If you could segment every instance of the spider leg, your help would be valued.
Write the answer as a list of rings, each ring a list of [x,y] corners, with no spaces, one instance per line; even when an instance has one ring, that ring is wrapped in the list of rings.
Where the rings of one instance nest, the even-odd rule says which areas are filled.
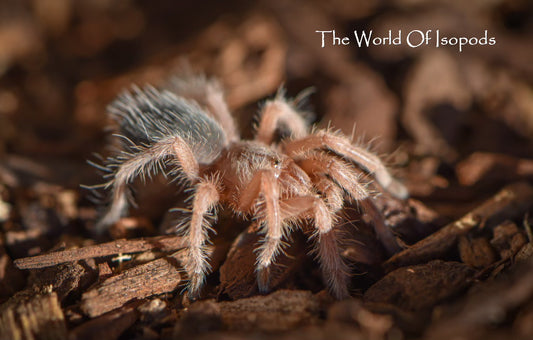
[[[288,142],[284,145],[284,150],[286,154],[293,158],[297,156],[316,149],[328,149],[362,167],[373,174],[379,184],[386,190],[398,198],[407,198],[408,194],[407,189],[400,183],[392,177],[378,156],[361,147],[353,145],[346,137],[336,135],[323,130],[312,135],[296,140]]]
[[[227,135],[229,141],[232,142],[239,140],[239,135],[237,131],[237,127],[235,126],[234,119],[232,115],[229,110],[228,106],[225,100],[222,88],[217,82],[209,81],[206,87],[205,101],[207,105],[208,109],[215,117],[219,122],[223,128]]]
[[[316,253],[325,279],[334,296],[340,299],[349,297],[349,293],[347,288],[348,282],[349,271],[340,254],[335,231],[333,227],[333,220],[331,212],[324,201],[317,197],[313,196],[301,196],[283,200],[284,212],[288,215],[284,218],[309,217],[313,219],[316,232],[313,236],[317,237],[316,248]]]
[[[241,193],[239,204],[239,211],[248,211],[254,208],[254,203],[258,197],[262,195],[263,203],[257,206],[259,218],[262,220],[265,233],[265,237],[262,244],[258,249],[257,260],[257,277],[259,290],[262,292],[267,292],[269,288],[269,267],[274,261],[282,246],[282,238],[284,232],[281,215],[279,199],[279,190],[277,176],[273,170],[263,170],[256,173],[249,184]]]
[[[196,185],[194,199],[192,205],[192,217],[189,225],[185,225],[183,229],[184,235],[188,241],[187,255],[184,267],[189,277],[188,288],[188,293],[191,298],[197,295],[204,282],[206,272],[209,270],[208,258],[205,252],[205,245],[208,240],[208,232],[211,228],[209,222],[206,218],[211,210],[218,204],[220,198],[219,193],[219,188],[216,179],[213,178],[209,179],[201,179]]]
[[[344,194],[343,189],[330,179],[323,175],[319,174],[311,174],[310,178],[316,190],[322,194],[327,205],[329,209],[332,213],[335,213],[342,209],[344,205]]]
[[[349,194],[353,200],[362,206],[363,210],[371,216],[376,233],[390,255],[397,252],[400,248],[392,231],[386,226],[382,215],[371,201],[371,198],[365,186],[360,184],[360,177],[352,166],[333,156],[325,153],[312,153],[306,158],[301,159],[297,161],[298,165],[305,171],[313,176],[321,176],[323,181],[328,181],[327,174],[335,183]]]
[[[198,174],[198,164],[191,149],[182,138],[176,136],[162,140],[149,147],[136,147],[137,151],[125,160],[117,161],[107,165],[110,168],[117,168],[114,172],[114,178],[106,184],[106,187],[112,187],[112,201],[110,206],[105,214],[99,221],[96,226],[96,232],[101,233],[123,216],[128,206],[127,193],[128,195],[128,185],[135,177],[139,176],[143,177],[150,173],[170,156],[174,156],[178,162],[180,175],[189,180],[194,180]]]
[[[365,186],[361,184],[360,176],[356,171],[354,167],[331,155],[324,153],[312,153],[296,160],[296,163],[307,173],[312,177],[318,177],[325,183],[321,185],[324,186],[327,180],[327,175],[343,189],[346,190],[355,201],[361,201],[368,198],[369,194]]]
[[[293,138],[301,138],[307,135],[307,124],[304,118],[284,99],[278,96],[278,98],[266,102],[260,113],[260,119],[255,139],[268,145],[272,143],[276,129],[283,124],[289,129]]]

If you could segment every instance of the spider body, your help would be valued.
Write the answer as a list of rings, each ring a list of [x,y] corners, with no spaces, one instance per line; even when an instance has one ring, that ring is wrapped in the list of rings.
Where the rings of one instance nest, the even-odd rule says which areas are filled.
[[[349,199],[372,211],[371,196],[362,178],[361,173],[371,174],[384,189],[399,197],[407,197],[407,191],[389,173],[379,158],[365,149],[354,145],[343,135],[320,129],[310,134],[305,120],[295,107],[295,103],[287,100],[280,94],[273,100],[267,102],[262,108],[255,139],[246,141],[239,138],[232,118],[223,99],[222,91],[216,82],[202,77],[174,79],[165,91],[148,87],[123,94],[110,107],[109,112],[118,120],[120,133],[124,141],[121,153],[107,160],[110,180],[104,185],[112,190],[112,203],[97,226],[101,231],[127,213],[128,184],[137,176],[143,177],[165,167],[174,166],[172,175],[194,189],[191,201],[191,218],[178,228],[187,240],[187,255],[184,268],[188,276],[188,292],[192,297],[198,294],[209,268],[205,251],[211,222],[209,218],[219,204],[231,208],[237,215],[257,220],[264,238],[256,251],[257,282],[261,292],[269,291],[269,271],[293,226],[299,227],[302,220],[310,220],[315,232],[312,236],[317,256],[330,291],[338,298],[348,297],[348,270],[341,257],[335,231],[336,215]],[[393,248],[392,233],[378,221],[376,231],[386,246]],[[283,126],[292,136],[275,144],[275,132]]]
[[[220,156],[214,164],[208,167],[203,171],[204,175],[223,174],[221,180],[223,187],[227,189],[223,198],[224,201],[231,206],[237,208],[236,211],[244,213],[248,213],[253,212],[249,209],[243,211],[242,200],[239,196],[252,182],[255,174],[259,172],[270,172],[279,182],[280,197],[288,197],[292,195],[308,193],[310,182],[309,178],[306,173],[299,168],[292,159],[273,148],[264,144],[252,141],[245,141],[233,144]]]

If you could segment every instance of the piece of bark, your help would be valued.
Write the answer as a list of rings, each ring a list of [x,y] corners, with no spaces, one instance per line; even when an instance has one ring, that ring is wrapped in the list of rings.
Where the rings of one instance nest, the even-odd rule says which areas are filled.
[[[235,240],[229,251],[225,261],[220,268],[220,284],[218,288],[220,294],[224,294],[231,299],[237,299],[250,296],[258,293],[256,277],[256,257],[255,250],[259,246],[261,237],[257,232],[257,225],[251,225],[248,229],[242,232]],[[271,266],[269,277],[269,285],[270,289],[274,289],[284,283],[300,266],[306,256],[306,244],[301,235],[294,233],[284,251],[277,256],[276,263]]]
[[[176,327],[175,336],[189,337],[203,331],[212,331],[222,329],[243,331],[241,332],[251,331],[274,332],[293,329],[300,325],[317,322],[321,305],[319,297],[307,291],[280,290],[266,296],[257,296],[234,301],[217,303],[212,300],[205,300],[197,302],[191,305]]]
[[[69,340],[114,340],[119,338],[121,334],[135,323],[139,316],[135,308],[140,302],[135,302],[125,306],[119,310],[105,314],[101,316],[84,323],[71,331],[69,334]]]
[[[525,261],[533,257],[533,243],[527,243],[519,250],[515,257],[515,260],[518,261]]]
[[[456,245],[459,236],[467,234],[470,231],[477,227],[497,224],[506,219],[516,217],[533,204],[533,188],[527,182],[520,182],[507,186],[487,201],[472,211],[461,218],[447,225],[438,231],[413,245],[401,252],[396,254],[384,263],[383,266],[386,271],[390,271],[401,266],[423,263],[433,259],[439,258],[445,254]]]
[[[113,275],[113,272],[107,262],[103,262],[98,264],[98,280],[101,281],[102,281],[108,278]]]
[[[524,235],[512,221],[506,221],[494,228],[493,233],[494,235],[490,243],[492,245],[497,249],[502,259],[508,259],[513,257],[527,242],[525,235]]]
[[[67,263],[54,267],[42,269],[32,270],[28,281],[30,285],[41,288],[50,287],[57,295],[60,302],[63,302],[71,293],[79,294],[97,279],[96,265],[93,260],[88,260],[93,263],[88,263],[84,261]]]
[[[3,240],[4,239],[0,238],[0,302],[1,302],[13,295],[18,290],[22,289],[25,283],[25,279],[23,273],[14,266],[12,261],[5,249],[3,245]]]
[[[437,340],[467,338],[483,339],[479,337],[473,337],[472,334],[487,331],[493,331],[497,325],[508,324],[510,318],[518,307],[531,300],[533,296],[533,261],[529,260],[517,266],[509,273],[499,278],[495,281],[481,284],[472,295],[445,310],[440,312],[440,316],[427,330],[424,339]]]
[[[16,303],[11,303],[0,310],[0,339],[12,339],[16,340],[21,339],[29,340],[38,339],[67,339],[67,330],[63,313],[56,294],[52,293],[43,295],[37,294],[32,296],[27,300],[23,300]]]
[[[383,303],[389,303],[410,311],[416,311],[429,308],[449,297],[455,295],[464,289],[471,283],[469,279],[473,277],[475,271],[468,266],[457,262],[447,262],[436,260],[422,265],[412,266],[398,269],[388,274],[368,289],[364,296],[364,302]]]
[[[496,261],[496,256],[494,251],[486,238],[482,237],[471,238],[467,235],[463,235],[459,237],[459,241],[458,245],[460,257],[462,262],[470,266],[478,268],[482,268],[486,267],[490,265]]]
[[[129,269],[115,276],[110,277],[86,292],[82,296],[81,307],[82,311],[91,317],[95,317],[120,307],[126,303],[135,299],[142,299],[154,295],[172,292],[178,287],[181,282],[180,266],[177,259],[182,255],[174,255],[158,259]]]
[[[250,296],[258,292],[255,276],[255,257],[253,251],[259,239],[258,234],[250,227],[236,238],[228,253],[226,261],[222,265],[220,269],[220,282],[219,288],[220,293],[226,295],[231,299],[235,299]]]
[[[185,244],[183,238],[176,236],[158,236],[160,237],[144,238],[130,240],[122,239],[102,244],[44,254],[26,258],[16,259],[14,262],[19,269],[27,269],[42,268],[56,265],[62,263],[92,258],[121,254],[141,252],[155,249],[164,252],[174,251],[178,249],[183,248]]]

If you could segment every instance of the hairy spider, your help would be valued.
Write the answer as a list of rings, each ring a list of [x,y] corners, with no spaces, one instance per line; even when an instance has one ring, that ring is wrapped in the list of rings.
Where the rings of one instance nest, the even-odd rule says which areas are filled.
[[[348,199],[360,203],[363,208],[372,210],[371,196],[362,175],[370,174],[381,187],[400,198],[407,197],[407,190],[391,176],[380,159],[364,148],[353,144],[349,138],[328,129],[310,132],[306,121],[297,109],[298,100],[286,100],[281,90],[273,100],[266,102],[260,112],[257,130],[254,140],[241,140],[218,83],[203,76],[190,76],[172,80],[165,89],[158,90],[152,87],[136,88],[119,96],[109,107],[109,114],[118,121],[123,150],[107,160],[105,168],[110,179],[104,186],[112,189],[112,199],[109,208],[96,227],[102,232],[127,212],[129,191],[128,184],[137,176],[144,177],[171,166],[173,178],[184,181],[194,192],[191,196],[191,219],[178,228],[187,240],[186,259],[183,265],[188,277],[188,293],[192,298],[198,294],[209,268],[205,247],[217,205],[224,205],[243,217],[252,217],[256,219],[264,236],[256,251],[257,256],[256,269],[258,287],[261,292],[269,291],[269,269],[280,252],[292,226],[298,227],[304,219],[312,221],[314,246],[325,279],[332,294],[339,298],[348,297],[348,270],[341,257],[334,230],[337,215]],[[375,230],[391,249],[390,231],[383,224]],[[280,142],[275,142],[276,132],[281,126],[290,133],[290,138],[282,138]]]

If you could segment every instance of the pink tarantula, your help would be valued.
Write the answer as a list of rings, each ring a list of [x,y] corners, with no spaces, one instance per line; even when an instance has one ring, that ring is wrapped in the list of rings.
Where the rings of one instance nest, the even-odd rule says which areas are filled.
[[[144,177],[171,167],[170,175],[186,183],[193,191],[191,199],[191,218],[178,229],[187,240],[187,255],[183,265],[188,277],[188,292],[191,297],[197,296],[209,269],[205,246],[217,206],[224,205],[240,216],[256,218],[263,236],[257,251],[256,273],[259,290],[266,293],[269,286],[269,270],[287,239],[292,225],[297,227],[305,220],[312,221],[314,246],[325,280],[332,294],[339,298],[347,297],[349,272],[341,256],[334,231],[337,214],[349,199],[359,203],[365,209],[374,205],[365,203],[372,199],[362,175],[371,175],[381,187],[400,198],[407,197],[407,190],[391,176],[380,159],[364,148],[354,145],[349,138],[329,130],[318,130],[311,132],[307,123],[297,108],[297,101],[285,99],[281,90],[276,98],[265,103],[260,113],[254,140],[241,140],[218,83],[201,75],[172,79],[165,89],[158,90],[152,87],[136,88],[119,96],[109,107],[109,114],[118,121],[123,150],[106,161],[109,180],[104,186],[112,190],[111,204],[97,226],[101,232],[127,212],[130,182],[137,176]],[[376,229],[384,244],[392,249],[391,232],[379,221]],[[276,138],[280,129],[288,132],[291,138]]]

